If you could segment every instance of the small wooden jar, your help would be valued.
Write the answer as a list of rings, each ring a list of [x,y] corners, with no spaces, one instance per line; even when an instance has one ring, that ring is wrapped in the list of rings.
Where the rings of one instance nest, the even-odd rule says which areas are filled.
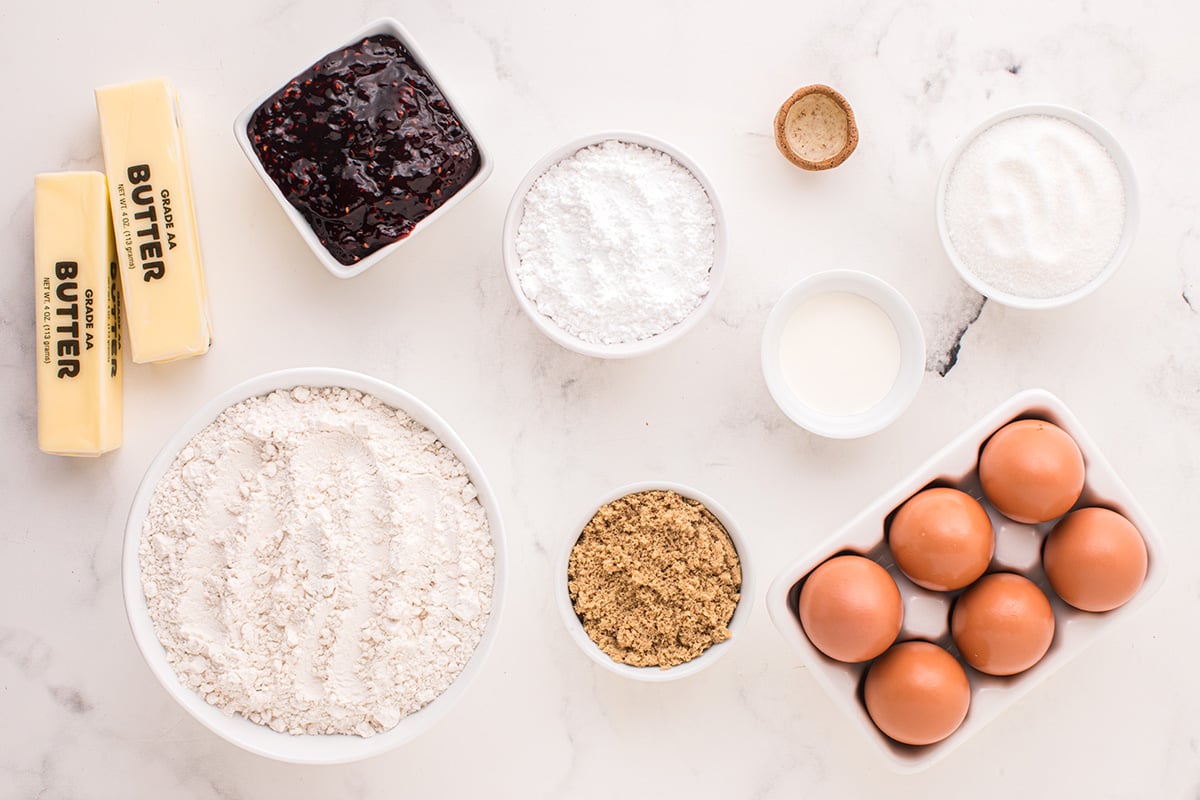
[[[803,169],[815,171],[830,169],[841,165],[856,148],[859,136],[853,111],[846,98],[828,86],[817,84],[798,89],[783,103],[775,117],[774,125],[775,141],[780,152],[795,165]]]

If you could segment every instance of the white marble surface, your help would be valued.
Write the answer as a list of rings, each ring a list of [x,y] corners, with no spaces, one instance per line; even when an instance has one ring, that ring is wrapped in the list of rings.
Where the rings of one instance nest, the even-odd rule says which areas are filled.
[[[7,3],[0,12],[6,119],[0,134],[0,262],[0,503],[0,798],[517,797],[1195,797],[1200,789],[1200,612],[1200,472],[1200,149],[1200,54],[1195,41],[1200,15],[1193,3],[1019,0],[973,8],[948,0],[813,4],[749,3],[317,2],[73,3]],[[550,556],[583,508],[619,483],[654,477],[689,483],[716,497],[743,523],[761,585],[1002,398],[1027,386],[1046,386],[1070,404],[1161,529],[1170,548],[1171,578],[1155,600],[931,771],[903,778],[890,773],[775,633],[760,602],[736,650],[706,674],[669,685],[630,684],[591,665],[562,631],[551,600]],[[153,680],[130,639],[121,602],[119,564],[124,516],[141,473],[165,438],[208,397],[251,374],[301,364],[365,370],[420,395],[453,423],[489,472],[504,509],[512,543],[510,590],[500,637],[479,681],[435,731],[396,752],[364,763],[320,769],[279,764],[242,752],[199,727]],[[35,450],[31,286],[32,177],[37,171],[101,167],[91,88],[159,73],[170,75],[182,89],[216,326],[215,350],[193,362],[128,368],[125,447],[95,462],[46,457]],[[578,357],[546,341],[520,313],[503,276],[498,243],[503,213],[516,182],[542,152],[572,137],[611,127],[641,129],[676,143],[707,168],[727,209],[731,245],[728,281],[712,315],[682,341],[655,355],[618,364]],[[467,106],[496,158],[496,172],[480,192],[387,262],[350,282],[335,281],[319,266],[237,149],[230,124],[242,106],[366,22],[386,14],[404,21]],[[963,337],[956,365],[943,376],[951,344],[979,307],[941,254],[931,211],[937,170],[956,137],[999,108],[1038,100],[1068,104],[1101,119],[1124,143],[1141,176],[1142,228],[1124,269],[1093,297],[1060,311],[1024,314],[988,303]],[[891,281],[915,303],[931,343],[931,367],[912,409],[887,431],[858,442],[823,441],[792,427],[770,401],[757,368],[758,337],[771,302],[796,279],[828,267],[862,267]],[[768,136],[774,109],[797,86],[822,80],[839,88],[856,105],[863,141],[847,164],[830,174],[804,174],[785,163]]]

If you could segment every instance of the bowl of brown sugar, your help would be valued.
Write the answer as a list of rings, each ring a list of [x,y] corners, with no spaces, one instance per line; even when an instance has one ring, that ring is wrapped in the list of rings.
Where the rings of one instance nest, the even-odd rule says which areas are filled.
[[[727,512],[706,495],[680,484],[656,482],[628,485],[608,493],[572,532],[561,551],[556,566],[556,598],[567,633],[594,662],[617,674],[643,681],[668,681],[694,674],[722,657],[749,618],[754,590],[747,567],[745,542]]]

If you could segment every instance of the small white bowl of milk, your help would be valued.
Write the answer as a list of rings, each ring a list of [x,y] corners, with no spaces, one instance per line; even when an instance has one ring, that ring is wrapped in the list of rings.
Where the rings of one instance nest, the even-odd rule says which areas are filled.
[[[762,367],[767,386],[775,402],[792,421],[811,432],[830,438],[858,438],[877,432],[898,418],[909,406],[921,385],[925,363],[925,341],[919,321],[908,301],[888,283],[868,273],[851,270],[833,270],[815,274],[794,285],[779,300],[768,317],[762,341]]]

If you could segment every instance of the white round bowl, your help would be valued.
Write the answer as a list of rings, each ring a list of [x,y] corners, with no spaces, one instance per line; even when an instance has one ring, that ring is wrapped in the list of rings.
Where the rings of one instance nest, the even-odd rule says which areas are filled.
[[[938,232],[945,253],[963,280],[975,290],[989,299],[1014,308],[1033,310],[1061,307],[1076,301],[1093,292],[1111,278],[1124,259],[1134,240],[1140,215],[1140,203],[1136,178],[1132,164],[1116,138],[1100,123],[1084,114],[1068,107],[1049,104],[1035,104],[1009,108],[985,120],[968,133],[952,150],[943,165],[939,178],[935,202]],[[946,227],[945,198],[948,182],[954,167],[966,147],[987,129],[1004,120],[1029,115],[1052,116],[1073,123],[1094,137],[1106,150],[1117,166],[1125,192],[1125,217],[1122,235],[1117,247],[1103,271],[1085,285],[1069,293],[1049,298],[1024,297],[993,287],[974,274],[959,258]]]
[[[515,190],[504,221],[502,245],[505,268],[510,286],[521,308],[542,333],[565,348],[587,356],[617,359],[639,356],[662,348],[679,339],[695,326],[711,308],[724,280],[726,256],[726,226],[723,211],[712,183],[696,163],[681,151],[664,141],[645,134],[629,131],[607,131],[573,140],[551,151],[534,164]],[[517,271],[521,261],[516,248],[517,233],[524,214],[525,197],[532,186],[550,167],[583,149],[610,140],[615,140],[638,145],[665,153],[689,171],[702,186],[711,204],[714,216],[714,246],[708,293],[688,316],[667,330],[642,340],[612,344],[587,342],[562,329],[554,320],[540,312],[534,302],[525,295]]]
[[[690,676],[713,664],[729,650],[747,624],[752,607],[755,589],[745,540],[727,511],[705,494],[684,485],[667,482],[638,482],[621,487],[606,494],[584,515],[566,538],[557,556],[554,573],[556,603],[568,634],[588,657],[607,670],[625,677],[647,682],[665,682]],[[742,577],[738,603],[729,624],[730,638],[714,645],[692,660],[666,669],[658,667],[637,667],[616,662],[588,637],[570,599],[567,581],[570,554],[583,530],[599,508],[628,494],[657,490],[670,491],[701,503],[716,517],[728,534],[738,556]]]
[[[149,466],[133,500],[126,527],[122,558],[122,576],[125,607],[135,641],[153,674],[172,697],[199,722],[224,739],[248,751],[282,761],[306,764],[335,764],[365,759],[395,748],[419,736],[444,717],[479,672],[497,633],[506,580],[506,560],[504,532],[496,499],[478,462],[452,428],[422,401],[385,382],[356,372],[327,368],[299,368],[263,374],[232,387],[203,406],[166,443]],[[371,394],[390,406],[401,409],[433,432],[464,463],[487,515],[495,552],[492,610],[481,640],[465,668],[443,694],[418,711],[402,719],[396,727],[368,738],[349,735],[290,735],[253,723],[238,715],[228,715],[180,682],[157,636],[143,593],[138,551],[144,521],[153,492],[181,448],[230,405],[255,396],[301,385],[305,386],[350,388]]]
[[[832,270],[815,274],[795,284],[777,302],[767,319],[761,346],[762,369],[769,392],[779,407],[793,422],[814,433],[830,438],[859,438],[879,431],[897,419],[910,405],[921,385],[925,364],[925,346],[922,328],[913,308],[900,293],[886,282],[868,273],[851,270]],[[805,301],[817,295],[831,292],[846,292],[856,294],[872,301],[887,314],[895,327],[901,347],[901,361],[898,375],[890,391],[876,406],[861,414],[838,416],[818,412],[805,405],[787,385],[780,364],[780,340],[789,317]]]

